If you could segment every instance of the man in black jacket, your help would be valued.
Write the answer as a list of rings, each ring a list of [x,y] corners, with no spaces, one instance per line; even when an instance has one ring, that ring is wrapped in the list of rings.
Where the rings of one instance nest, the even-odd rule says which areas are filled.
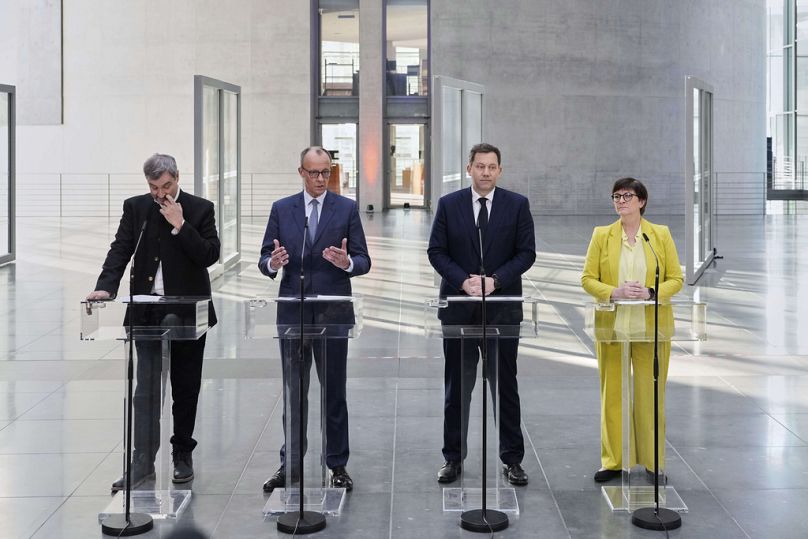
[[[179,190],[177,162],[169,155],[155,154],[144,162],[144,171],[150,193],[126,199],[121,220],[94,290],[87,296],[88,300],[114,299],[126,267],[134,254],[132,293],[137,295],[198,296],[211,297],[211,286],[207,268],[219,260],[220,247],[212,202]],[[195,423],[205,341],[205,334],[197,340],[172,341],[170,377],[173,401],[173,435],[171,439],[174,466],[173,483],[183,483],[193,480],[194,474],[191,454],[197,443],[192,437]],[[137,385],[134,397],[134,447],[132,469],[132,489],[155,476],[154,461],[160,442],[160,407],[161,341],[135,341],[137,353]],[[135,325],[175,325],[166,321],[182,313],[169,313],[156,306],[129,312],[136,317]],[[212,327],[217,322],[213,306],[209,301],[209,323]],[[121,490],[125,486],[123,477],[113,483],[112,491]],[[142,238],[136,252],[136,245],[142,231]]]

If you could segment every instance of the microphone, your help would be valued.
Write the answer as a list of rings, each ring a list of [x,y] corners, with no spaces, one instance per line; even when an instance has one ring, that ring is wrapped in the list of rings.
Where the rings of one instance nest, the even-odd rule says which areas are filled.
[[[303,240],[301,252],[301,276],[303,271],[303,263],[308,233],[308,228],[309,216],[305,216],[304,227]]]
[[[651,243],[649,238],[646,233],[642,233],[642,237],[646,242],[650,249],[656,261],[655,276],[654,294],[655,300],[658,296],[659,280],[659,262],[658,257]]]
[[[148,218],[143,221],[143,222],[140,228],[140,230],[133,253],[133,259],[137,253],[140,244],[144,233],[148,223]]]
[[[481,227],[477,224],[478,241],[480,252],[480,271],[481,279],[482,295],[485,296],[485,275],[483,249],[483,243],[482,232]]]

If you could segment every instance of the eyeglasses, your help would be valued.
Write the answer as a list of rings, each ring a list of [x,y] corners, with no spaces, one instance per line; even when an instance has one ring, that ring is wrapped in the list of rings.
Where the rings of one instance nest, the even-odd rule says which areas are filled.
[[[313,180],[317,178],[319,174],[326,180],[330,178],[331,173],[331,169],[319,170],[309,170],[302,167],[300,168],[306,172],[309,178]]]
[[[634,193],[613,193],[610,197],[615,203],[620,201],[621,199],[629,203],[637,195]]]

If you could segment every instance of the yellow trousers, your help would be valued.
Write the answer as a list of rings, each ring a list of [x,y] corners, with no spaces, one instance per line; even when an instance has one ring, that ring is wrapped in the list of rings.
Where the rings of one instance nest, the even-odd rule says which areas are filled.
[[[601,463],[603,468],[617,470],[623,468],[622,453],[622,345],[618,343],[597,343],[597,353],[600,379],[601,401]],[[633,374],[633,406],[629,409],[632,422],[630,441],[630,466],[641,464],[649,470],[654,470],[653,407],[653,343],[630,343],[630,352]],[[659,467],[664,470],[665,448],[665,430],[664,399],[670,354],[670,342],[659,342]]]

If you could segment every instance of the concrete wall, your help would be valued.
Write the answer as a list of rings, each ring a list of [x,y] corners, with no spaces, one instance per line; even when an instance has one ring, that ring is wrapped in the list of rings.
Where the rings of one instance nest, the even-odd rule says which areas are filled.
[[[178,160],[183,188],[193,190],[193,75],[201,74],[242,86],[242,171],[261,173],[255,180],[261,189],[299,190],[297,171],[299,151],[310,143],[309,52],[309,2],[277,0],[185,0],[181,1],[135,0],[112,2],[104,0],[70,0],[64,6],[64,122],[63,126],[19,127],[18,132],[18,215],[54,214],[56,190],[81,189],[90,200],[107,180],[105,174],[112,174],[112,182],[125,182],[128,190],[143,188],[141,169],[144,158],[156,151],[172,153]],[[27,91],[25,81],[2,81],[16,85],[20,96]],[[23,19],[10,24],[26,24]]]
[[[528,0],[496,2],[467,0],[460,10],[456,1],[432,0],[432,73],[480,83],[486,87],[486,132],[488,140],[503,149],[503,184],[529,196],[534,212],[546,214],[596,214],[613,212],[607,197],[614,179],[630,174],[648,183],[653,214],[680,214],[684,212],[685,109],[685,75],[696,76],[715,87],[714,118],[715,171],[724,172],[764,172],[765,164],[765,0],[739,0],[716,2],[709,0]],[[763,185],[753,185],[746,174],[744,186],[734,186],[761,198],[754,211],[762,211]],[[730,182],[737,176],[727,175],[719,178]]]
[[[61,0],[2,0],[0,4],[0,84],[12,84],[17,86],[17,97],[16,116],[18,125],[59,125],[62,120],[61,37]]]

